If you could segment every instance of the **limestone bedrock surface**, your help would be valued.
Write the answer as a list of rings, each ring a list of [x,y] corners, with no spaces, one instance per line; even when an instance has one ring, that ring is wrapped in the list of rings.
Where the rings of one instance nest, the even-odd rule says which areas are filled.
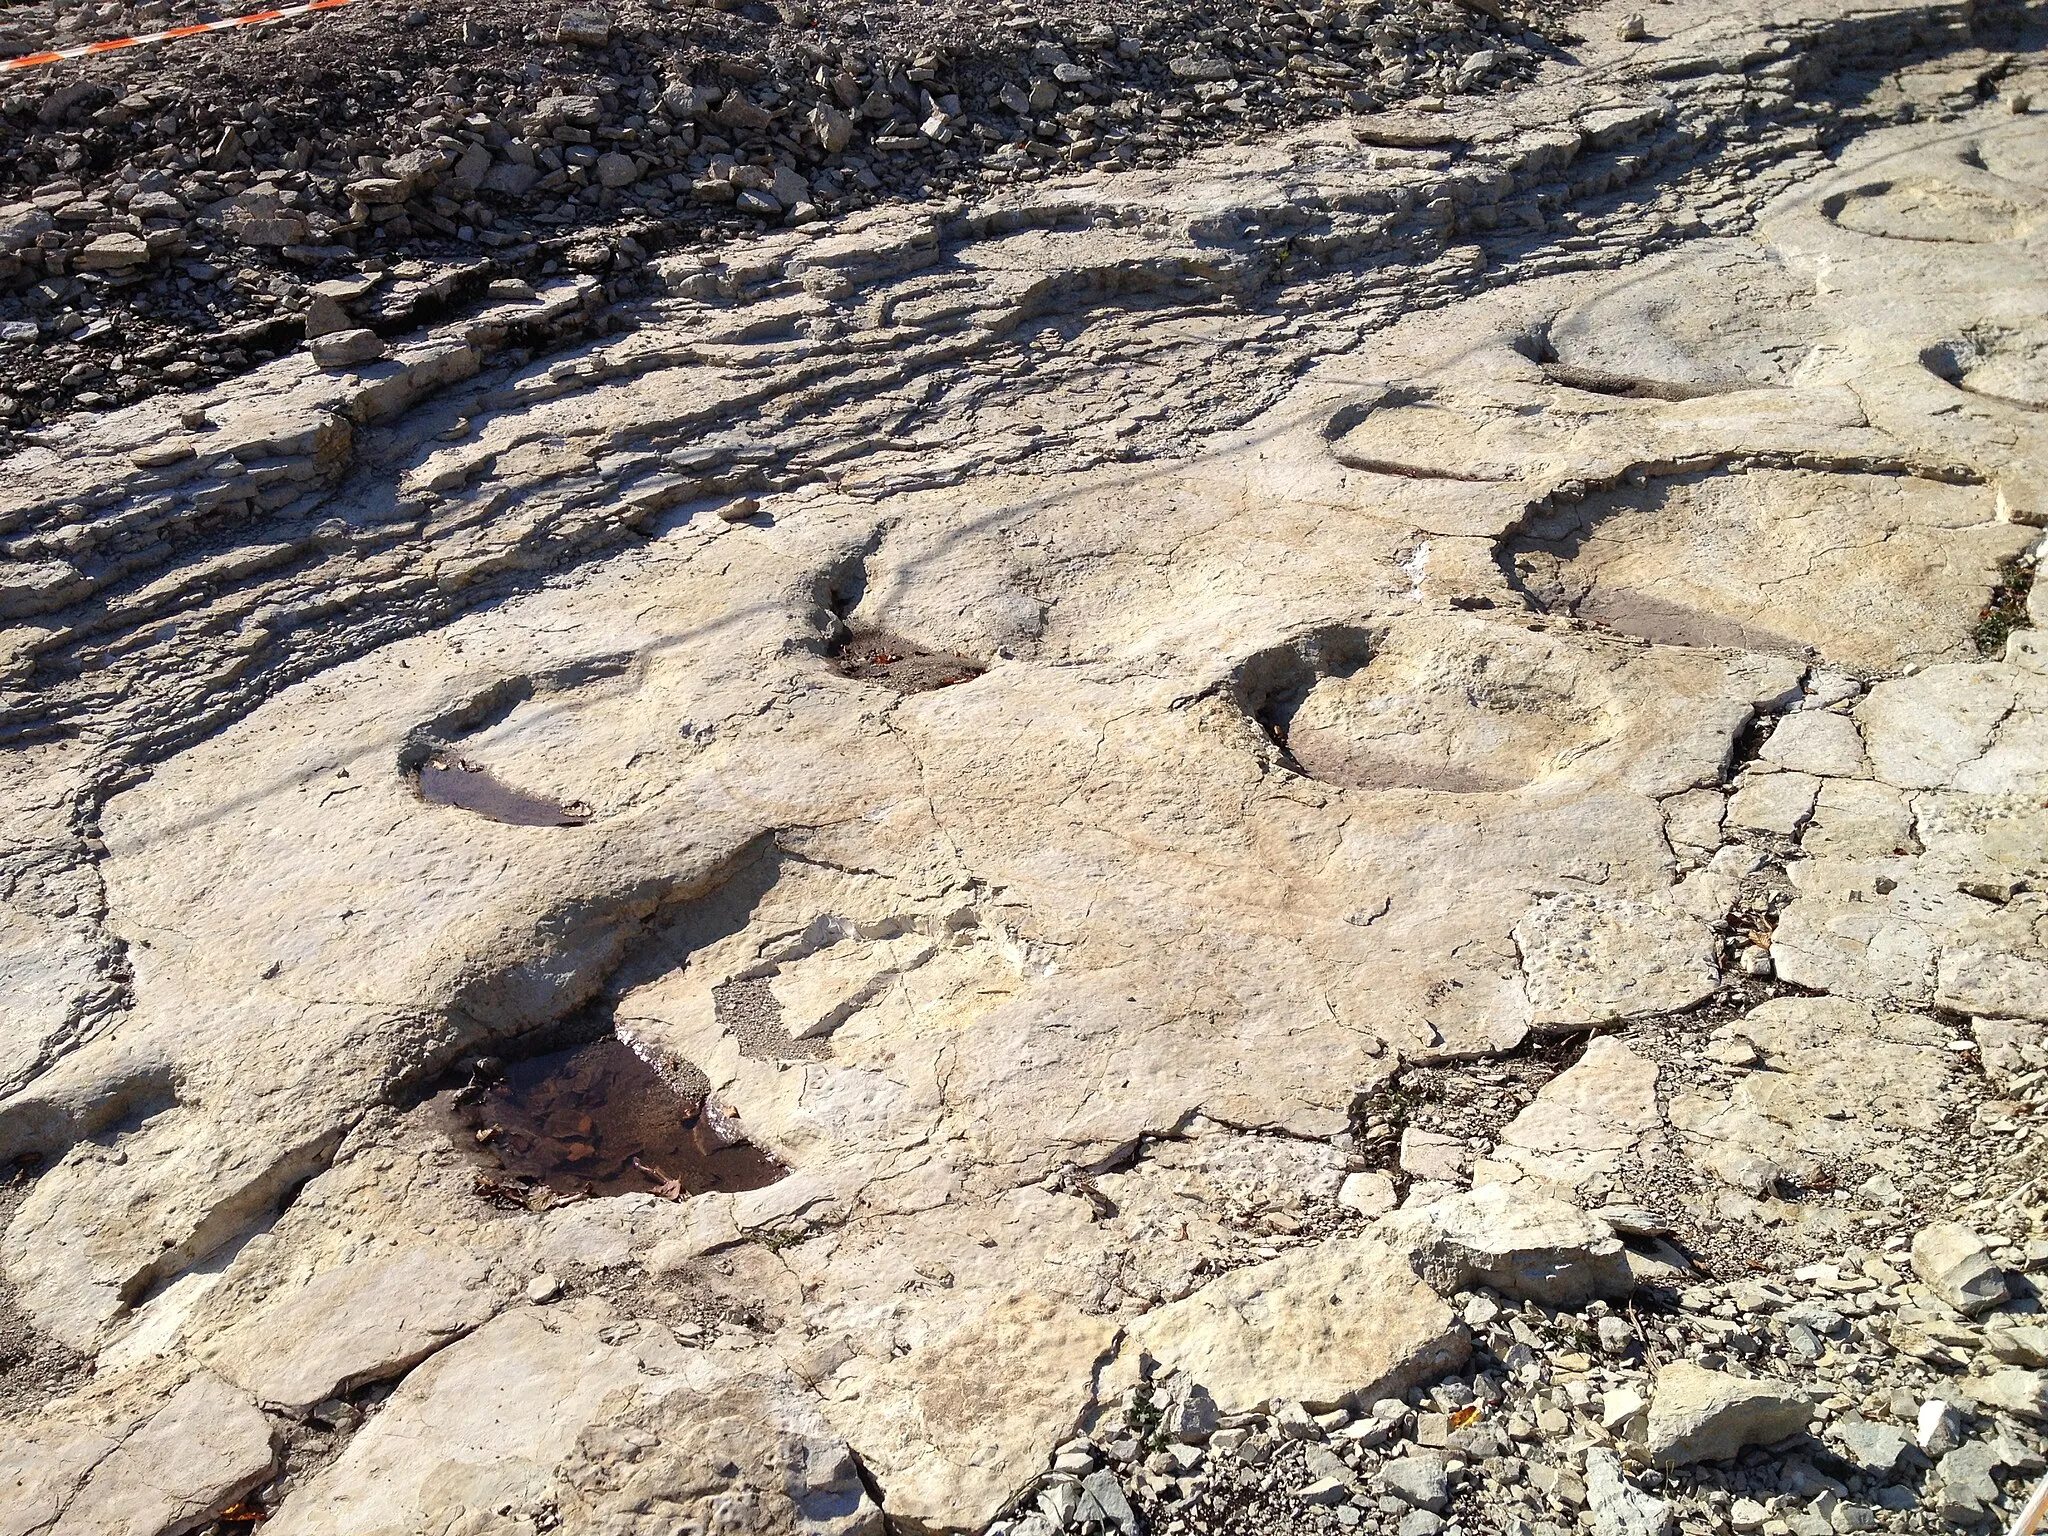
[[[1982,615],[2042,536],[2048,293],[2048,117],[2010,110],[1983,69],[1961,93],[1898,69],[1913,39],[1966,48],[1964,24],[1906,6],[1852,16],[1822,4],[1735,16],[1679,3],[1650,43],[1593,43],[1522,92],[944,212],[888,214],[766,238],[622,316],[623,334],[532,362],[496,356],[488,313],[334,373],[287,357],[211,394],[204,430],[153,403],[87,420],[9,465],[0,678],[12,746],[0,768],[0,1153],[28,1168],[0,1238],[0,1318],[59,1366],[45,1400],[5,1399],[0,1530],[186,1531],[253,1495],[277,1532],[626,1528],[653,1507],[736,1531],[978,1531],[1039,1488],[1057,1448],[1178,1382],[1227,1414],[1365,1413],[1473,1357],[1460,1291],[1577,1307],[1637,1285],[1661,1213],[1785,1254],[1841,1223],[1772,1200],[1905,1173],[1936,1140],[1961,1051],[2035,1049],[2048,1003],[2048,688],[2026,612],[2008,642]],[[762,1188],[559,1201],[499,1181],[429,1088],[609,1027],[788,1171]],[[1368,1123],[1398,1072],[1562,1049],[1569,1067],[1514,1115],[1412,1141],[1414,1169],[1372,1152]],[[1797,1431],[1806,1401],[1736,1402],[1689,1365],[1659,1379],[1651,1436],[1674,1465]],[[575,825],[515,825],[420,793],[420,769],[457,765]],[[1818,141],[1812,95],[1853,63],[1881,126]],[[1944,1247],[1926,1280],[1990,1307],[1992,1282]],[[837,653],[856,631],[911,656],[849,676]],[[1601,1507],[1662,1519],[1601,1463]],[[2001,92],[2042,73],[2024,50],[2001,55]],[[917,691],[873,680],[894,665],[949,677]]]

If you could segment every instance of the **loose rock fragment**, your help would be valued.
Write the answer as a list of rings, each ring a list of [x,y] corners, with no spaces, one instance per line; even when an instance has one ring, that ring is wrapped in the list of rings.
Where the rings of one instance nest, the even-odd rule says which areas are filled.
[[[1988,1408],[2012,1414],[2034,1422],[2048,1421],[2048,1373],[2008,1368],[1967,1384],[1979,1403]]]
[[[1610,1229],[1559,1200],[1490,1183],[1472,1191],[1392,1213],[1374,1225],[1373,1236],[1408,1257],[1418,1273],[1443,1295],[1479,1284],[1550,1305],[1578,1305],[1594,1297],[1627,1295],[1634,1285],[1623,1245]]]
[[[1448,1505],[1450,1493],[1447,1473],[1442,1459],[1432,1456],[1413,1456],[1390,1461],[1379,1471],[1377,1485],[1386,1493],[1413,1507],[1439,1513]]]
[[[1204,1387],[1224,1412],[1241,1412],[1276,1398],[1299,1402],[1320,1413],[1360,1397],[1384,1397],[1460,1363],[1470,1350],[1468,1338],[1443,1302],[1418,1280],[1394,1252],[1367,1237],[1333,1241],[1226,1274],[1190,1296],[1149,1313],[1131,1325],[1124,1348],[1126,1359],[1147,1354]]]
[[[1829,1427],[1828,1437],[1839,1445],[1845,1458],[1875,1475],[1888,1477],[1898,1470],[1914,1448],[1914,1438],[1895,1425],[1873,1422],[1857,1414],[1846,1414]]]
[[[146,242],[139,236],[123,233],[98,236],[81,252],[78,259],[81,267],[90,270],[124,270],[148,262],[150,252]]]
[[[1659,1466],[1680,1466],[1695,1462],[1727,1460],[1749,1445],[1768,1444],[1804,1430],[1813,1416],[1812,1405],[1787,1384],[1769,1379],[1738,1377],[1684,1361],[1665,1366],[1657,1375],[1646,1428],[1646,1448],[1652,1460]]]
[[[610,43],[612,32],[611,17],[604,11],[593,7],[563,11],[557,26],[557,36],[561,41],[588,47],[602,47]]]
[[[343,368],[378,361],[385,355],[385,344],[372,329],[357,328],[320,335],[309,341],[309,349],[317,365],[323,368]]]
[[[2004,1274],[1992,1260],[1980,1236],[1957,1223],[1941,1222],[1924,1227],[1913,1239],[1910,1262],[1916,1275],[1947,1302],[1964,1313],[1974,1315],[2006,1301],[2011,1293]]]
[[[1931,1399],[1921,1405],[1916,1422],[1916,1442],[1923,1452],[1932,1457],[1944,1456],[1961,1442],[1963,1431],[1961,1416],[1953,1405],[1940,1399]]]
[[[1673,1524],[1671,1506],[1625,1481],[1619,1459],[1610,1451],[1596,1447],[1586,1453],[1586,1487],[1595,1536],[1668,1536]]]

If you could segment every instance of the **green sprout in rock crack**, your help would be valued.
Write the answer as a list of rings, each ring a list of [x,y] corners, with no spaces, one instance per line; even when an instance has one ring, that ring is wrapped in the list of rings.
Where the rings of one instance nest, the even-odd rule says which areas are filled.
[[[1971,632],[1979,654],[1988,657],[2002,657],[2008,636],[2015,630],[2026,627],[2028,598],[2036,576],[2036,562],[2029,554],[2009,556],[1999,564],[1997,578]]]

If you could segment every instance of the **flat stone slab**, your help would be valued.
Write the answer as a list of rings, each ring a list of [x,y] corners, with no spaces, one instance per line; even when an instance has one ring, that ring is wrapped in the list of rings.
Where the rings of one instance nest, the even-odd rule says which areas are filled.
[[[1515,926],[1515,940],[1523,959],[1533,1023],[1540,1027],[1580,1027],[1639,1016],[1683,1011],[1711,995],[1719,983],[1711,930],[1697,918],[1649,904],[1575,892],[1538,901]]]
[[[847,1453],[791,1378],[758,1352],[723,1358],[685,1348],[660,1324],[619,1319],[599,1303],[508,1312],[415,1369],[339,1458],[296,1492],[267,1526],[279,1536],[356,1536],[371,1530],[445,1530],[463,1523],[554,1518],[588,1529],[633,1519],[653,1503],[710,1526],[722,1507],[757,1508],[765,1529],[797,1529],[823,1536],[877,1536],[880,1520]]]
[[[1371,1229],[1373,1236],[1406,1257],[1415,1271],[1443,1296],[1476,1284],[1550,1305],[1578,1305],[1593,1298],[1626,1296],[1634,1285],[1623,1244],[1604,1223],[1555,1198],[1494,1183],[1427,1203],[1405,1207],[1382,1218]]]
[[[1396,1251],[1368,1237],[1335,1241],[1231,1272],[1186,1298],[1149,1313],[1129,1328],[1119,1357],[1122,1364],[1149,1357],[1169,1369],[1184,1371],[1212,1395],[1223,1412],[1244,1412],[1277,1401],[1298,1402],[1316,1412],[1402,1393],[1409,1387],[1462,1363],[1470,1351],[1468,1335],[1443,1301],[1420,1281]]]
[[[296,1290],[275,1298],[206,1349],[207,1360],[218,1373],[248,1390],[264,1407],[299,1414],[324,1399],[342,1395],[362,1385],[402,1374],[438,1349],[487,1321],[502,1303],[486,1284],[485,1266],[474,1258],[420,1247],[345,1264],[321,1272]]]
[[[0,1529],[49,1532],[49,1536],[165,1536],[201,1526],[271,1476],[277,1465],[276,1437],[270,1423],[244,1393],[203,1371],[179,1388],[162,1407],[118,1441],[88,1437],[45,1442],[39,1452],[32,1441],[16,1456],[14,1485],[0,1487]]]

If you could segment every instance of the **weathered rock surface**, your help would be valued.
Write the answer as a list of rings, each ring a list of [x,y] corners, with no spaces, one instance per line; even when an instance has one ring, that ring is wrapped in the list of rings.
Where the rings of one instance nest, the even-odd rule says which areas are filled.
[[[485,1284],[481,1265],[474,1258],[418,1248],[387,1258],[364,1258],[321,1272],[295,1291],[273,1298],[200,1352],[214,1371],[247,1390],[264,1407],[295,1414],[369,1383],[402,1374],[418,1361],[489,1319],[500,1303]]]
[[[1504,1130],[1491,1159],[1473,1170],[1476,1182],[1524,1180],[1568,1198],[1591,1180],[1610,1178],[1621,1169],[1626,1158],[1663,1125],[1657,1092],[1659,1073],[1656,1063],[1637,1055],[1616,1038],[1593,1040],[1575,1064],[1551,1080]]]
[[[1550,1305],[1574,1306],[1596,1297],[1626,1296],[1634,1283],[1622,1243],[1605,1224],[1561,1201],[1488,1183],[1471,1191],[1392,1213],[1373,1225],[1373,1236],[1407,1258],[1417,1272],[1442,1294],[1482,1284],[1507,1294]]]
[[[825,1387],[824,1415],[860,1442],[863,1461],[881,1486],[890,1515],[913,1529],[987,1522],[1042,1469],[1046,1451],[1079,1429],[1092,1401],[1097,1375],[1116,1339],[1114,1324],[1035,1293],[977,1297],[972,1312],[917,1321],[914,1344],[900,1357],[840,1370]],[[1010,1362],[1019,1369],[991,1370],[994,1361]]]
[[[1552,897],[1532,907],[1515,929],[1514,937],[1525,967],[1534,1023],[1539,1026],[1586,1026],[1639,1015],[1683,1011],[1704,1000],[1719,984],[1710,930],[1696,919],[1641,903],[1626,903],[1590,894]]]
[[[469,1521],[532,1521],[553,1510],[582,1529],[599,1529],[656,1508],[738,1530],[868,1536],[881,1525],[845,1450],[791,1379],[681,1347],[659,1324],[608,1319],[607,1308],[580,1305],[546,1314],[525,1308],[508,1314],[414,1371],[338,1461],[308,1484],[274,1523],[283,1534],[444,1529]]]
[[[2048,1421],[2048,1373],[2010,1369],[1996,1372],[1970,1384],[1970,1389],[1979,1404],[1983,1407],[2015,1415],[2034,1422]]]
[[[505,291],[343,369],[296,351],[216,389],[83,418],[10,460],[1,502],[0,1152],[26,1172],[5,1194],[0,1339],[29,1365],[0,1384],[1,1530],[175,1529],[249,1496],[275,1531],[631,1530],[653,1518],[745,1530],[1058,1532],[1078,1523],[1424,1530],[1733,1521],[1866,1530],[1997,1515],[2042,1454],[2030,1288],[2048,1267],[2039,1119],[2048,1096],[2048,698],[2025,641],[2048,621],[2022,558],[2039,543],[2042,117],[2008,107],[2044,75],[2030,34],[1917,7],[1707,15],[1683,0],[1652,38],[1604,23],[1524,93],[1317,127],[1185,163],[779,230],[743,247],[657,258],[665,293],[622,298],[586,274]],[[742,1127],[762,1177],[690,1194],[681,1167],[617,1165],[626,1195],[521,1183],[449,1108],[531,1053],[608,1024],[690,1105],[708,1158]],[[1821,1411],[1865,1487],[1774,1451]],[[1435,1462],[1444,1489],[1382,1511],[1374,1491]],[[499,814],[429,791],[455,772],[499,786]],[[1642,1443],[1663,1481],[1591,1453]],[[1977,1257],[1915,1234],[1967,1223]],[[571,1111],[547,1135],[605,1139]]]
[[[25,1533],[48,1530],[55,1536],[158,1536],[199,1528],[269,1477],[277,1463],[273,1427],[247,1396],[204,1372],[182,1385],[157,1411],[110,1438],[42,1427],[23,1437],[9,1454],[0,1498],[5,1500],[7,1528]]]
[[[1380,1471],[1377,1481],[1381,1489],[1407,1506],[1434,1514],[1441,1512],[1449,1501],[1449,1483],[1443,1460],[1432,1457],[1414,1457],[1390,1462]]]
[[[1678,1361],[1659,1372],[1649,1407],[1645,1439],[1646,1453],[1659,1465],[1674,1466],[1729,1459],[1748,1446],[1772,1442],[1802,1431],[1813,1417],[1813,1406],[1784,1382],[1733,1375]]]
[[[1913,1239],[1911,1261],[1914,1272],[1945,1302],[1963,1314],[1974,1315],[2009,1299],[2010,1287],[2004,1274],[1991,1259],[1981,1236],[1957,1223],[1941,1222],[1924,1227]]]
[[[1625,1482],[1619,1460],[1612,1451],[1596,1448],[1586,1454],[1586,1487],[1595,1536],[1667,1536],[1672,1527],[1672,1514],[1668,1504]]]
[[[1318,1413],[1397,1395],[1464,1362],[1470,1341],[1448,1307],[1408,1269],[1400,1255],[1368,1237],[1332,1242],[1234,1272],[1142,1318],[1127,1330],[1121,1355],[1186,1373],[1227,1412],[1240,1413],[1278,1402],[1296,1402]]]

